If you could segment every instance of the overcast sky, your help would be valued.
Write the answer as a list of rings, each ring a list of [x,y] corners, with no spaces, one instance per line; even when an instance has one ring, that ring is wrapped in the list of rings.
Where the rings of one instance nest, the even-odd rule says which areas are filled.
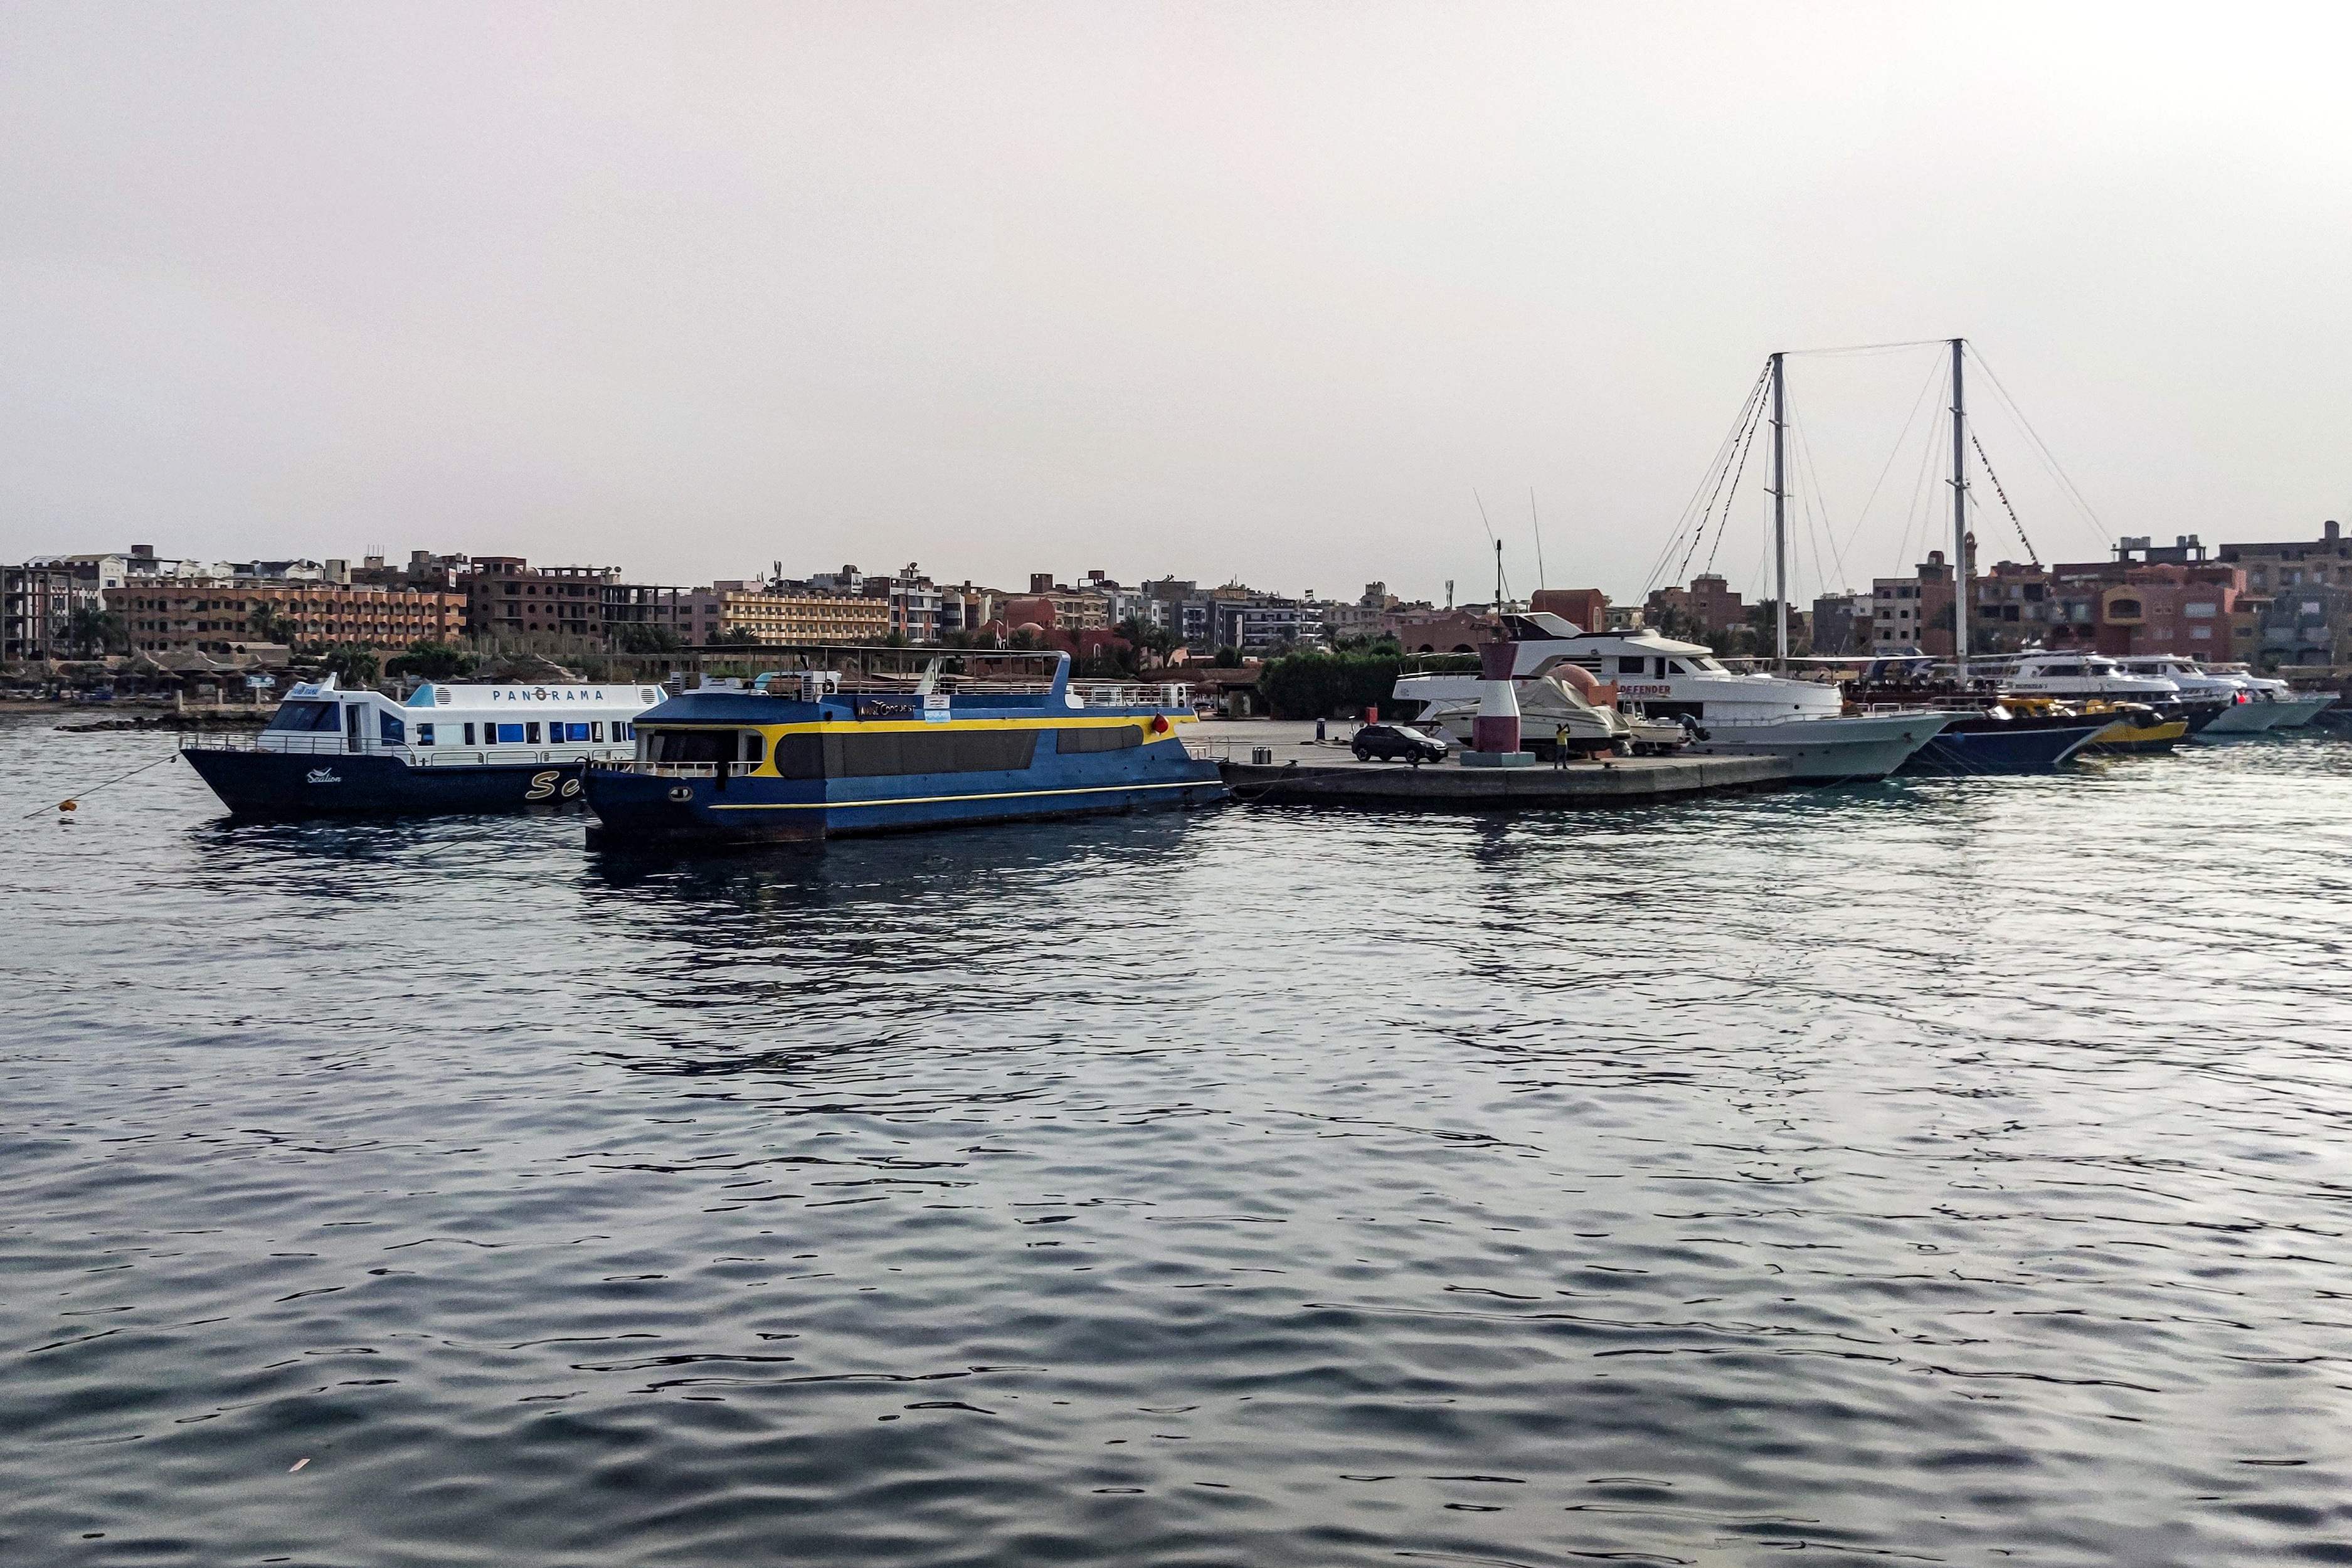
[[[2121,5],[0,5],[0,557],[144,543],[204,557],[459,551],[618,565],[654,582],[919,562],[937,577],[1024,584],[1029,571],[1184,576],[1351,595],[1375,577],[1409,595],[1484,596],[1493,571],[1474,490],[1503,536],[1515,591],[1536,584],[1528,491],[1544,517],[1544,580],[1638,595],[1769,350],[1969,335],[2110,532],[2293,538],[2352,507],[2352,7]],[[1921,420],[1895,441],[1936,362],[1934,349],[1792,361],[1790,386],[1812,459],[1798,591],[1895,571],[1923,550],[1936,493]],[[1989,405],[1985,447],[2044,558],[2099,556],[2105,540]],[[1716,563],[1741,587],[1761,587],[1766,499],[1752,464]],[[1988,557],[2022,554],[2005,517],[1979,524]]]

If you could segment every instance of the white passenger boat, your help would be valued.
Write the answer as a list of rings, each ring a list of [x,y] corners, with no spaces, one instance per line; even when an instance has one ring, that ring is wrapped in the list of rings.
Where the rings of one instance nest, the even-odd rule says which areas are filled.
[[[2003,692],[2065,700],[2096,699],[2128,702],[2158,703],[2179,700],[2183,694],[2179,684],[2168,677],[2130,673],[2115,658],[2090,653],[2032,652],[2005,659],[1979,659],[1979,665],[2006,666],[1997,677]]]
[[[2335,704],[2337,696],[2333,692],[2309,693],[2296,692],[2284,681],[2255,674],[2242,665],[2227,665],[2218,668],[2239,674],[2259,693],[2280,708],[2280,715],[2272,727],[2282,731],[2304,728],[2311,723],[2317,714]]]
[[[2243,676],[2225,671],[2210,670],[2181,656],[2162,654],[2122,656],[2114,661],[2126,675],[2171,680],[2184,697],[2191,700],[2215,700],[2225,704],[2221,711],[2195,731],[2200,736],[2244,735],[2270,730],[2287,715],[2287,707],[2273,700]]]
[[[1513,683],[1524,704],[1534,685],[1563,663],[1615,686],[1618,701],[1643,718],[1680,722],[1690,737],[1688,752],[1705,755],[1770,754],[1790,759],[1798,778],[1813,782],[1885,778],[1958,715],[1916,710],[1845,716],[1840,690],[1823,683],[1728,669],[1706,647],[1666,637],[1654,631],[1586,632],[1554,614],[1530,613],[1502,617],[1514,648]],[[1426,702],[1456,701],[1476,686],[1475,675],[1405,677],[1396,684],[1396,697]],[[1540,719],[1531,721],[1531,732],[1541,733]]]
[[[182,753],[233,812],[258,816],[502,810],[578,799],[587,763],[627,759],[636,752],[634,720],[666,694],[656,686],[559,684],[536,686],[428,682],[400,701],[374,690],[341,689],[332,678],[292,688],[267,729],[248,736],[189,735]]]

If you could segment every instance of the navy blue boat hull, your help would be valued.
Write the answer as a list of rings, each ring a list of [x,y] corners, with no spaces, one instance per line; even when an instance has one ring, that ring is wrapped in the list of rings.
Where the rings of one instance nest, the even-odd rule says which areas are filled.
[[[607,847],[634,843],[817,842],[828,837],[931,829],[957,826],[1191,807],[1213,804],[1226,795],[1216,764],[1185,758],[1179,744],[1173,756],[1151,756],[1150,748],[1079,759],[1095,766],[1005,773],[799,781],[736,777],[722,791],[712,778],[667,776],[592,768],[584,788],[601,824],[590,828],[590,843]]]
[[[1906,761],[1900,772],[1957,775],[2002,774],[2048,771],[2063,763],[2082,749],[2105,726],[2102,721],[2063,726],[2009,723],[1979,728],[1947,729]]]
[[[192,748],[181,753],[234,815],[287,817],[328,815],[389,815],[512,811],[572,803],[581,799],[581,764],[440,765],[415,768],[387,756],[284,753],[265,751]]]

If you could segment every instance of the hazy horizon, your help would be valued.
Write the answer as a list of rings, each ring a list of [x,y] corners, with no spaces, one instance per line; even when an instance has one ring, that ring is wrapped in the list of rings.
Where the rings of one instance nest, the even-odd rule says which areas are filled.
[[[0,5],[0,557],[129,546],[208,558],[462,552],[609,565],[662,583],[915,562],[946,581],[1174,575],[1350,598],[1373,578],[1411,597],[1485,598],[1494,565],[1474,492],[1503,540],[1515,592],[1546,582],[1637,597],[1769,351],[1969,336],[2097,515],[2085,516],[1971,371],[1985,448],[2043,559],[2097,557],[2112,534],[2299,538],[2351,511],[2352,315],[2339,258],[2352,251],[2352,143],[2336,79],[2352,29],[2340,8],[2043,7],[1349,5],[171,6]],[[1899,571],[1941,539],[1949,503],[1917,425],[1941,406],[1933,347],[1791,361],[1805,511],[1791,555],[1795,597]],[[1746,593],[1765,591],[1760,448],[1714,563]],[[1985,560],[2024,553],[1985,485],[1978,530]]]

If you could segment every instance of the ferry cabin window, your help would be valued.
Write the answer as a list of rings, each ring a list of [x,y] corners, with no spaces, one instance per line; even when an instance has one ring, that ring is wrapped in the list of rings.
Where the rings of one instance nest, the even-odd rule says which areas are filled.
[[[759,731],[743,731],[740,735],[740,761],[748,764],[757,765],[764,759],[764,738]]]
[[[604,740],[603,721],[592,721],[590,727],[590,738],[593,742],[601,742]],[[618,738],[616,725],[616,739]]]
[[[525,726],[520,723],[512,724],[501,723],[492,726],[486,725],[486,734],[495,731],[489,738],[499,743],[522,743],[525,739]],[[536,726],[532,725],[530,729],[535,735]]]
[[[268,727],[270,731],[334,731],[341,729],[337,702],[306,700],[283,701]]]
[[[1114,751],[1133,748],[1140,743],[1140,731],[1134,725],[1122,724],[1115,726],[1061,729],[1056,731],[1056,750],[1063,755]]]
[[[405,741],[405,725],[403,720],[391,714],[379,712],[379,741],[385,744],[404,744]]]
[[[1640,675],[1644,672],[1644,657],[1635,656],[1619,658],[1619,674]]]
[[[428,722],[422,722],[418,725],[416,744],[422,747],[429,747],[436,744],[435,724]]]
[[[648,758],[658,763],[715,763],[728,759],[734,747],[734,731],[719,730],[662,729],[647,731]]]
[[[540,725],[538,721],[527,721],[524,727],[524,739],[526,743],[536,744],[540,742]]]
[[[470,722],[463,725],[463,744],[469,747],[476,745],[476,726]]]
[[[1037,734],[1035,730],[981,731],[837,734],[822,736],[824,776],[851,777],[1026,770],[1034,758]],[[779,770],[782,771],[786,759],[779,747]],[[789,772],[786,776],[805,777],[813,774]]]

